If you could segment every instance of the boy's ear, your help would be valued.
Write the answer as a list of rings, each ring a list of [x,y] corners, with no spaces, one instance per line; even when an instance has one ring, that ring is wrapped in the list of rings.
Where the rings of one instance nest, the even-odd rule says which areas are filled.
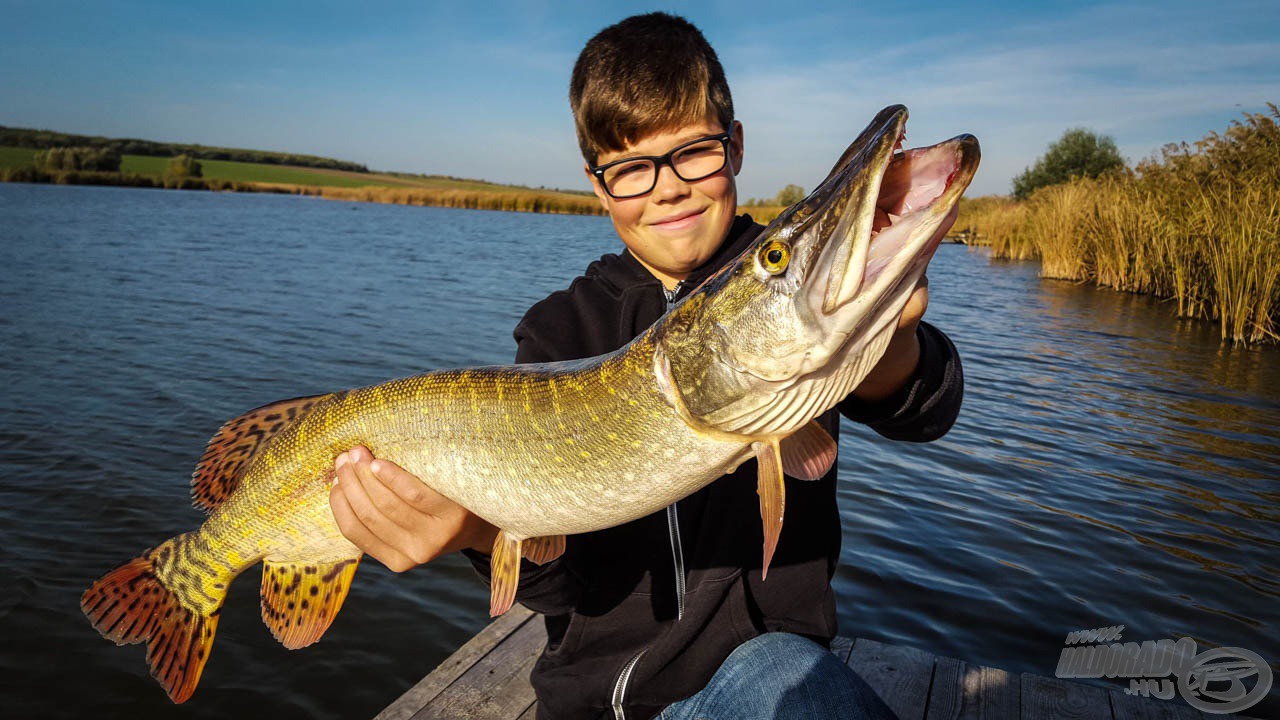
[[[732,135],[730,141],[730,158],[735,176],[740,173],[743,163],[744,157],[744,135],[743,126],[740,121],[735,120],[733,123]]]
[[[610,214],[610,208],[608,202],[608,196],[600,186],[595,177],[592,173],[588,165],[584,164],[583,169],[593,190],[606,214]]]

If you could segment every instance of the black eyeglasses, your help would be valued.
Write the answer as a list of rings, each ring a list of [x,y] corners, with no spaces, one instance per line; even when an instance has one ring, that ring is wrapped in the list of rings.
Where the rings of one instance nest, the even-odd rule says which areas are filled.
[[[698,181],[720,172],[726,166],[731,131],[696,139],[680,145],[661,156],[644,156],[627,158],[589,168],[593,175],[598,179],[608,195],[615,199],[626,199],[650,193],[656,185],[658,173],[662,165],[669,165],[680,179],[686,182]]]

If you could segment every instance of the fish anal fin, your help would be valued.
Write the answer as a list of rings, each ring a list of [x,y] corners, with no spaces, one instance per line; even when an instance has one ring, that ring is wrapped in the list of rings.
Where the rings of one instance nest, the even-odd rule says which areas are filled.
[[[206,603],[203,611],[194,609],[157,577],[154,559],[166,557],[173,540],[112,571],[91,585],[81,598],[81,608],[95,628],[105,637],[121,645],[146,642],[146,656],[152,675],[161,685],[174,703],[183,703],[195,690],[210,652],[218,622],[223,594]],[[221,582],[224,594],[226,582]]]
[[[835,462],[838,450],[836,442],[823,426],[815,420],[809,422],[799,430],[781,441],[780,446],[782,467],[786,475],[805,481],[818,480],[825,476]]]
[[[294,649],[305,647],[318,641],[329,627],[341,608],[349,589],[361,555],[337,559],[315,560],[265,560],[260,595],[262,618],[276,639],[287,648]]]
[[[566,537],[561,535],[530,538],[522,542],[522,553],[523,557],[541,566],[556,559],[565,552],[566,544]]]
[[[191,493],[193,505],[210,513],[224,502],[237,488],[252,460],[273,437],[309,413],[317,404],[334,395],[319,395],[285,400],[255,408],[225,423],[209,442],[203,455],[192,475]]]
[[[504,614],[513,605],[518,584],[522,541],[512,538],[504,531],[500,530],[495,540],[491,561],[491,618]]]
[[[764,539],[762,573],[762,580],[767,577],[767,572],[778,543],[782,527],[785,504],[785,489],[781,453],[778,439],[754,442],[752,446],[756,453],[758,468],[758,492]]]

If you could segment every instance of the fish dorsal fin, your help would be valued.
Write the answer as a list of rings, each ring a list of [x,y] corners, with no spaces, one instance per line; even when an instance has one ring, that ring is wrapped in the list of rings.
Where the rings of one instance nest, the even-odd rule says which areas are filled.
[[[192,476],[192,505],[211,513],[235,491],[253,459],[271,438],[310,412],[317,404],[334,395],[317,395],[280,401],[259,407],[225,423],[210,441]]]
[[[260,595],[262,618],[276,639],[288,649],[298,649],[318,641],[328,628],[343,604],[361,556],[358,554],[352,557],[321,560],[265,560]]]
[[[820,479],[825,476],[835,462],[837,454],[837,445],[835,441],[823,426],[815,420],[809,422],[798,431],[781,441],[781,454],[783,470],[787,475],[798,479],[811,481]]]

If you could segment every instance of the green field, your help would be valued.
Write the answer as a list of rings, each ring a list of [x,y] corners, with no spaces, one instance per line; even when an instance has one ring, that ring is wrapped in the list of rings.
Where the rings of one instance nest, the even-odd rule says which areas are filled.
[[[245,182],[276,183],[336,187],[357,187],[410,184],[374,174],[363,177],[358,174],[298,167],[214,160],[200,160],[204,178]],[[124,155],[120,172],[152,176],[162,176],[169,158],[132,155]],[[0,168],[17,168],[33,166],[36,149],[17,147],[0,147]]]
[[[289,166],[216,160],[199,160],[204,178],[214,180],[285,184],[310,186],[355,188],[364,187],[397,187],[480,192],[506,192],[532,189],[493,183],[480,180],[398,173],[360,173]],[[162,176],[170,158],[124,154],[120,172],[155,177]],[[9,168],[15,169],[34,165],[34,155],[38,150],[33,148],[0,146],[0,169]]]
[[[0,146],[0,169],[7,168],[15,169],[30,166],[34,164],[34,156],[37,150],[32,148],[14,147],[10,147]]]

